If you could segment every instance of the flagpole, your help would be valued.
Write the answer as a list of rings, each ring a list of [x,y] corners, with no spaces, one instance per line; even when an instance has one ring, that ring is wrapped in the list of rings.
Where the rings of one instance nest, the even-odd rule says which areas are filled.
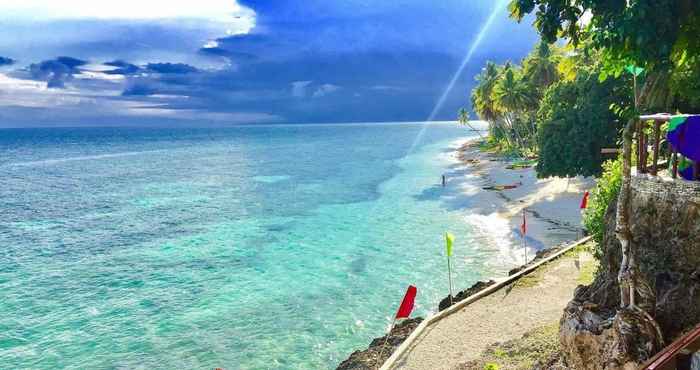
[[[450,257],[448,254],[447,259],[448,271],[449,291],[449,300],[451,306],[453,303],[453,292],[452,287],[451,272],[451,268]]]
[[[452,249],[454,238],[450,233],[445,233],[446,250],[446,254],[448,271],[449,296],[449,305],[451,306],[453,303],[453,290],[451,276],[451,261]]]
[[[385,337],[385,339],[384,343],[381,348],[380,351],[379,355],[376,360],[375,363],[377,369],[380,369],[382,364],[381,359],[384,349],[386,346],[388,342],[388,340],[392,332],[396,322],[396,317],[394,317],[389,332]]]
[[[527,253],[526,234],[527,229],[525,215],[525,210],[523,210],[523,223],[524,227],[523,228],[522,239],[525,256],[525,265],[527,265],[528,261]]]
[[[417,288],[410,284],[407,290],[397,312],[394,316],[390,329],[385,338],[384,343],[375,362],[378,370],[381,366],[380,361],[390,336],[394,328],[395,328],[396,322],[399,318],[409,318],[410,314],[414,307],[415,299],[417,292]]]

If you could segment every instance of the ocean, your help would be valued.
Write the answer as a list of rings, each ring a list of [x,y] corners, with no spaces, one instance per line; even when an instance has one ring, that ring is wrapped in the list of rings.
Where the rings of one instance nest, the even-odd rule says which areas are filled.
[[[507,221],[471,213],[470,206],[479,197],[462,197],[470,182],[453,183],[454,176],[470,179],[454,158],[454,149],[472,134],[454,123],[319,124],[315,125],[254,125],[219,128],[52,128],[0,129],[0,369],[214,368],[239,369],[332,369],[354,350],[364,348],[387,329],[409,283],[419,287],[414,316],[435,311],[438,301],[448,293],[444,232],[456,235],[453,262],[455,288],[463,289],[480,279],[501,275],[517,263]],[[441,174],[448,174],[448,186],[441,187]],[[477,177],[471,190],[479,189]]]

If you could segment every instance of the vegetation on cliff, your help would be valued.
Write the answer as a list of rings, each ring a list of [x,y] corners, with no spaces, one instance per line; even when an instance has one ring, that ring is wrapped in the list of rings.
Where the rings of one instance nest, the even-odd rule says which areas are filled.
[[[605,216],[608,209],[609,205],[614,203],[618,197],[621,184],[621,171],[622,163],[620,159],[612,161],[608,161],[603,165],[604,171],[602,175],[598,180],[591,194],[591,199],[583,215],[583,221],[584,225],[598,245],[602,245],[603,240],[605,233]],[[597,259],[601,259],[601,253],[598,248],[593,254]]]

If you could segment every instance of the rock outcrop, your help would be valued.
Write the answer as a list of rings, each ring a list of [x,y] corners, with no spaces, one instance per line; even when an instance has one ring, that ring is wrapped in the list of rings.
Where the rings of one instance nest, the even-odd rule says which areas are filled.
[[[562,245],[536,251],[535,257],[526,264],[516,267],[508,271],[508,276],[512,276],[536,263],[540,262],[540,260],[545,259],[559,252],[564,249],[568,245]]]
[[[606,218],[606,235],[601,247],[600,271],[591,286],[578,286],[573,299],[566,308],[560,324],[560,338],[563,362],[570,368],[597,370],[635,369],[683,332],[700,322],[700,183],[695,183],[638,176],[632,180],[631,219],[632,241],[639,263],[636,301],[641,310],[621,310],[619,285],[617,278],[621,260],[621,247],[615,235],[615,204],[610,205]],[[666,343],[658,341],[660,336]]]
[[[441,311],[460,301],[481,291],[496,283],[493,279],[485,282],[483,281],[479,281],[474,284],[470,287],[464,290],[459,292],[456,296],[452,298],[451,304],[449,295],[441,300],[439,304],[438,310]]]
[[[396,325],[390,333],[386,336],[379,337],[374,339],[366,350],[358,351],[353,352],[350,356],[337,367],[337,370],[375,370],[379,368],[423,320],[423,318],[419,318],[407,319]]]

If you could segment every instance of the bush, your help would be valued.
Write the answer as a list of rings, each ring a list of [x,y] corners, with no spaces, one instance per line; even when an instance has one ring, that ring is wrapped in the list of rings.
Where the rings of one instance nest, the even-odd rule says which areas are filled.
[[[627,93],[625,81],[612,79],[600,82],[597,73],[581,70],[574,81],[562,81],[551,86],[546,92],[537,115],[537,137],[539,149],[539,161],[536,169],[538,177],[544,178],[552,176],[568,177],[577,175],[590,176],[597,176],[601,174],[603,160],[600,148],[615,147],[619,131],[623,126],[621,121],[610,109],[610,104],[624,102]]]
[[[591,194],[589,204],[583,215],[583,222],[585,227],[592,236],[598,246],[594,254],[598,260],[601,256],[600,250],[605,232],[605,216],[609,205],[617,199],[621,187],[622,177],[622,161],[619,157],[617,160],[606,161],[603,165],[603,172]]]

